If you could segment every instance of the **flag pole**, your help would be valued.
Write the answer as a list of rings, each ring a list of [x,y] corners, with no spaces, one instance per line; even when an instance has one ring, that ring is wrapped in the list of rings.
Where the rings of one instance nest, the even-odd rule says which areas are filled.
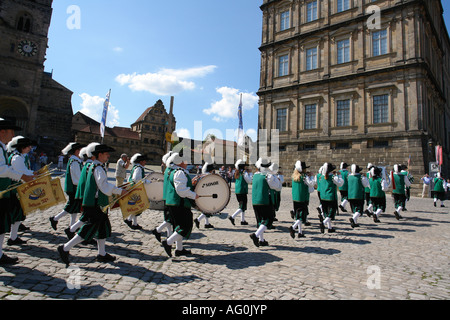
[[[102,118],[101,129],[101,144],[105,143],[104,142],[104,138],[106,129],[106,122],[108,110],[110,103],[111,89],[109,89],[109,91],[107,95],[107,99],[105,100]]]

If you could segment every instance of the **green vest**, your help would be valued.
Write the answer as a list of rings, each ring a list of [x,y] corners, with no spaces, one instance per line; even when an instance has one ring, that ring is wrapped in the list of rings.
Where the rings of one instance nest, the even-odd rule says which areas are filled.
[[[394,178],[396,189],[393,190],[393,193],[398,194],[405,194],[405,183],[404,181],[405,175],[401,173],[397,174],[394,173]]]
[[[166,205],[169,206],[178,206],[182,205],[186,208],[191,208],[192,206],[190,199],[184,198],[183,199],[177,194],[174,183],[174,176],[176,172],[184,169],[173,169],[170,173],[168,187],[166,191]],[[187,178],[187,187],[188,187],[193,191],[192,179],[191,178],[188,174],[185,174]],[[181,203],[181,200],[183,200],[183,203]]]
[[[75,196],[76,199],[83,199],[83,197],[87,180],[87,178],[90,166],[91,166],[92,162],[90,162],[85,164],[81,172],[80,181],[79,179],[79,184],[78,184]]]
[[[437,192],[445,192],[444,185],[444,180],[440,178],[435,178],[434,181],[434,191]]]
[[[97,205],[101,207],[106,207],[109,203],[109,197],[101,192],[98,187],[95,179],[94,172],[97,167],[102,165],[98,164],[94,164],[96,165],[91,165],[88,171],[83,199],[83,207],[95,207],[96,197],[98,191],[98,200]]]
[[[243,173],[240,173],[240,175],[238,179],[236,179],[235,184],[235,193],[238,194],[248,194],[248,184],[245,180],[244,175]]]
[[[294,202],[307,202],[310,200],[310,196],[309,187],[304,183],[305,175],[302,175],[300,180],[299,182],[292,180],[292,197]]]
[[[167,192],[170,182],[170,175],[173,169],[172,167],[167,167],[164,173],[164,177],[163,192],[163,201],[165,201],[167,197]]]
[[[329,201],[336,201],[337,199],[337,187],[334,183],[333,180],[333,176],[331,173],[326,180],[324,175],[320,179],[320,195],[322,200]]]
[[[338,189],[341,191],[348,191],[348,178],[349,174],[348,170],[340,170],[341,176],[344,181],[344,182],[343,186]]]
[[[10,178],[0,178],[0,190],[2,191],[8,189],[9,186],[11,185],[12,181]],[[5,165],[8,165],[8,158],[7,153],[5,149],[4,150],[2,145],[1,147],[5,161]],[[10,192],[3,194],[3,198],[10,198]]]
[[[138,165],[134,165],[131,171],[130,175],[128,179],[128,182],[133,182],[133,177],[135,170],[139,167]],[[144,179],[145,178],[145,174],[144,170],[141,170],[141,179]]]
[[[366,192],[364,193],[370,193],[370,187],[366,187],[364,191]],[[368,180],[370,180],[370,172],[366,172],[368,173],[366,175]]]
[[[381,176],[377,178],[371,178],[369,182],[370,182],[370,197],[375,198],[385,198],[385,193],[382,189],[382,184],[381,186],[382,180]]]
[[[69,159],[67,166],[65,180],[65,187],[64,191],[67,193],[72,193],[76,192],[77,186],[73,184],[73,182],[71,176],[71,164],[75,161],[79,164],[80,168],[81,171],[82,169],[82,164],[77,161],[73,159]]]
[[[258,173],[253,176],[252,191],[252,204],[255,205],[270,205],[270,196],[271,198],[270,190],[269,186],[266,180],[266,175],[264,174]]]
[[[348,180],[348,199],[355,200],[355,199],[359,200],[363,200],[364,198],[365,189],[362,183],[361,178],[362,178],[360,174],[355,174],[357,175],[349,175]]]

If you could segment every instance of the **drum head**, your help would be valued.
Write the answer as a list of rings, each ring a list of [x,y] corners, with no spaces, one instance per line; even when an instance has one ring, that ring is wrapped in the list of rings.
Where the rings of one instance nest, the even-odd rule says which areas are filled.
[[[203,213],[214,214],[220,213],[228,204],[230,200],[231,192],[227,182],[221,176],[214,174],[209,174],[201,177],[198,181],[195,188],[195,193],[201,197],[196,200],[197,209]]]
[[[149,201],[154,202],[162,201],[163,199],[164,176],[164,174],[155,172],[154,172],[147,177],[147,180],[151,181],[153,183],[149,184],[145,184],[146,193],[149,200]]]

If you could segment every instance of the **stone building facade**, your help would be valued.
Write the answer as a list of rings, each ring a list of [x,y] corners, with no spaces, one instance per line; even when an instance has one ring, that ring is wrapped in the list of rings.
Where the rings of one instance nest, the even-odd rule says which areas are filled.
[[[297,160],[306,161],[315,173],[324,162],[332,162],[339,166],[340,162],[355,163],[365,167],[369,163],[392,166],[397,163],[406,164],[411,156],[411,171],[418,183],[422,175],[428,171],[430,161],[435,161],[434,152],[436,144],[442,145],[444,150],[443,174],[449,174],[450,126],[449,86],[450,80],[450,41],[442,14],[443,10],[440,0],[421,1],[417,0],[264,0],[261,8],[263,15],[259,101],[259,129],[279,129],[280,143],[280,166],[290,169]]]
[[[25,135],[38,141],[39,149],[47,153],[51,158],[57,156],[60,151],[71,139],[70,132],[66,127],[70,127],[73,114],[71,102],[72,92],[54,80],[51,73],[44,72],[44,65],[48,41],[48,34],[52,13],[52,0],[1,0],[0,6],[0,117],[13,120],[25,130],[16,133]]]
[[[106,127],[103,142],[108,145],[114,148],[116,152],[112,154],[111,161],[116,161],[122,153],[126,153],[130,157],[137,153],[146,154],[149,158],[148,165],[160,165],[162,157],[168,151],[167,147],[166,134],[174,132],[176,127],[176,120],[173,113],[173,99],[168,113],[162,101],[158,100],[154,106],[147,108],[141,116],[132,124],[130,128],[120,127],[116,127],[112,128]],[[102,141],[100,133],[100,123],[78,111],[73,118],[72,125],[73,135],[76,141],[85,144]]]

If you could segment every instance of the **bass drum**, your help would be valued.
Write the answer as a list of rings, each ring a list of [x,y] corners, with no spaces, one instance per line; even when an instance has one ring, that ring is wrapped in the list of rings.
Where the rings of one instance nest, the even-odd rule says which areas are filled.
[[[147,180],[153,182],[149,184],[145,184],[145,187],[148,199],[152,202],[159,202],[163,200],[164,175],[164,174],[156,172],[149,174],[149,176],[145,179]]]
[[[195,187],[194,192],[200,197],[195,200],[196,208],[203,213],[210,214],[217,214],[226,208],[230,200],[231,192],[228,184],[226,180],[220,176],[216,174],[205,174],[197,177],[193,179],[193,185],[195,182]]]

